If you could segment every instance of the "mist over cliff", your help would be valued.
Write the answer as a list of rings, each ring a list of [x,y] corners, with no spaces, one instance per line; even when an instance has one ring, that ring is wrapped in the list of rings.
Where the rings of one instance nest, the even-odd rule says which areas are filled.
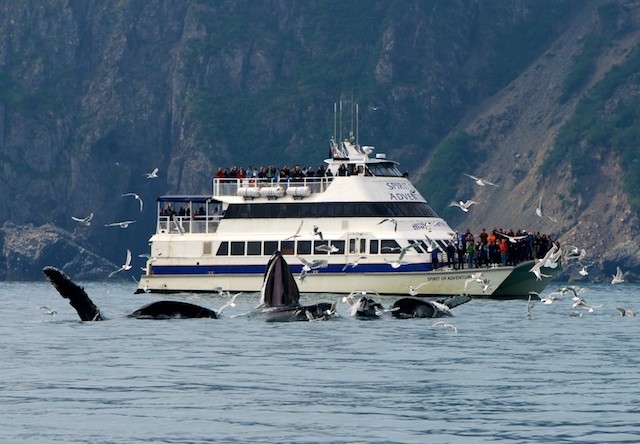
[[[431,205],[457,228],[512,227],[549,232],[602,258],[615,245],[629,244],[627,250],[637,250],[639,202],[635,192],[638,150],[638,72],[634,63],[640,37],[638,1],[517,0],[500,2],[460,0],[346,2],[342,1],[200,1],[194,0],[90,1],[44,0],[0,3],[0,180],[3,247],[0,276],[12,279],[40,278],[14,258],[34,237],[16,240],[22,226],[64,231],[80,250],[91,253],[82,263],[103,277],[105,268],[90,259],[98,256],[119,265],[128,247],[136,254],[148,251],[147,240],[155,229],[155,197],[175,193],[210,193],[213,174],[218,166],[319,165],[328,152],[328,140],[333,134],[333,103],[360,103],[359,140],[398,161],[408,170]],[[495,178],[501,190],[491,192],[474,188],[462,172]],[[543,193],[547,210],[559,220],[553,225],[536,220],[532,210]],[[448,202],[470,197],[483,203],[464,215],[453,212]],[[70,218],[95,213],[91,226],[81,226]],[[135,200],[121,194],[137,192],[146,203],[141,213]],[[640,261],[630,252],[625,263],[640,273]],[[136,220],[126,229],[104,225],[121,220]],[[158,179],[147,179],[145,173],[158,168]],[[617,259],[610,259],[602,268],[604,274]]]

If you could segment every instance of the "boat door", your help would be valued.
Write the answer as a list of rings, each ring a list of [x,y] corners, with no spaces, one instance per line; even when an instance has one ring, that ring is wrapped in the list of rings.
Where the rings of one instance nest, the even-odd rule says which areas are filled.
[[[351,256],[359,256],[367,254],[367,238],[361,233],[348,233],[348,237],[346,254],[348,259]]]

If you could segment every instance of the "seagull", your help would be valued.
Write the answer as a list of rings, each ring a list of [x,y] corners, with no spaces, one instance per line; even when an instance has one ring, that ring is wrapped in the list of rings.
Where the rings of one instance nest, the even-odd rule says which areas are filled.
[[[524,239],[528,236],[511,236],[501,232],[496,233],[501,236],[505,237],[512,243],[517,243],[519,239],[520,240]]]
[[[635,317],[635,312],[630,308],[625,308],[627,309],[621,308],[617,308],[618,312],[619,312],[620,316],[625,317]]]
[[[310,271],[315,269],[324,268],[328,267],[328,261],[323,259],[322,259],[310,261],[302,257],[298,256],[297,257],[303,264],[303,270],[306,269],[306,271]]]
[[[180,235],[184,235],[184,229],[182,225],[182,220],[178,221],[178,220],[172,213],[171,218],[173,221],[177,231]]]
[[[230,307],[235,307],[235,299],[243,292],[239,292],[231,296],[230,300],[221,307],[219,308],[217,313],[219,314],[227,307],[232,306]]]
[[[455,325],[451,323],[448,323],[444,321],[438,321],[434,323],[428,328],[432,329],[437,327],[441,325],[445,328],[443,329],[448,329],[453,330],[455,334],[459,333]]]
[[[429,282],[423,282],[415,286],[410,286],[412,285],[406,286],[409,290],[409,294],[412,296],[416,296],[418,294],[418,290],[423,286],[427,284]]]
[[[152,255],[146,254],[139,254],[138,257],[145,258],[147,259],[149,263],[152,263],[156,261],[158,259],[155,257],[150,256]]]
[[[137,200],[139,201],[140,209],[141,213],[143,210],[143,201],[138,194],[134,193],[124,193],[126,194],[122,194],[121,197],[132,196]]]
[[[342,271],[344,271],[348,268],[354,268],[359,265],[359,261],[368,257],[366,256],[360,256],[354,260],[350,262],[347,262],[342,269]]]
[[[566,260],[571,260],[575,259],[579,261],[585,257],[586,257],[586,249],[580,249],[576,246],[564,246],[563,251],[563,258]]]
[[[577,272],[582,276],[586,276],[589,274],[587,270],[587,268],[591,266],[593,264],[584,265],[579,262],[578,263],[582,268]]]
[[[437,249],[439,248],[438,243],[430,238],[425,234],[425,236],[427,243],[427,252],[430,253],[435,249]]]
[[[462,173],[465,175],[470,178],[474,180],[476,184],[480,186],[484,186],[488,185],[495,186],[499,186],[485,179],[480,178],[466,173]]]
[[[390,222],[394,224],[394,231],[397,231],[397,220],[393,218],[386,218],[384,219],[378,223],[378,225],[382,224],[386,222]]]
[[[91,221],[93,218],[94,214],[93,213],[89,213],[91,214],[84,218],[73,217],[75,216],[70,217],[73,218],[71,219],[82,224],[86,226],[90,226],[91,225]]]
[[[316,235],[319,236],[320,240],[323,241],[323,235],[321,231],[320,231],[318,226],[314,225],[313,228],[313,235],[316,236]]]
[[[557,223],[557,219],[547,215],[544,215],[542,211],[542,197],[540,197],[538,205],[535,211],[535,213],[538,217],[542,218],[546,217],[547,218],[553,222]]]
[[[491,281],[482,274],[482,272],[478,272],[471,275],[471,278],[465,280],[465,284],[464,289],[466,290],[468,285],[473,282],[479,283],[479,284],[483,286],[483,294],[491,285]]]
[[[337,247],[333,245],[329,246],[328,244],[320,244],[315,247],[315,250],[320,252],[335,253],[339,251]]]
[[[123,271],[131,269],[131,258],[132,260],[131,251],[127,248],[127,252],[125,264],[124,264],[118,269],[110,273],[108,277],[111,277],[117,273],[121,271]]]
[[[45,306],[40,306],[39,309],[41,311],[45,314],[50,315],[54,317],[56,316],[57,312],[55,309],[51,309]]]
[[[125,229],[131,224],[136,222],[136,220],[125,220],[127,221],[116,222],[108,224],[105,224],[106,227],[113,227],[118,226],[121,228]]]
[[[580,298],[578,298],[578,300],[571,306],[575,309],[576,308],[581,308],[586,310],[591,313],[593,312],[595,308],[599,308],[602,307],[602,304],[595,306],[588,305],[586,301]]]
[[[616,269],[616,274],[612,275],[612,279],[611,284],[619,284],[625,282],[624,278],[623,273],[619,266],[617,266]]]
[[[150,173],[146,173],[146,178],[150,179],[157,178],[158,178],[157,174],[158,172],[158,168],[154,168]]]
[[[478,202],[472,200],[468,200],[464,203],[462,200],[457,203],[455,202],[451,202],[449,206],[455,206],[460,208],[463,212],[467,212],[469,211],[469,207],[474,204],[478,204]]]
[[[528,300],[526,309],[525,313],[529,319],[531,316],[531,311],[533,307],[532,295],[533,296],[539,297],[539,293],[538,293],[534,291],[530,291],[528,296]]]
[[[294,239],[300,236],[300,232],[304,222],[304,220],[301,220],[300,224],[297,230],[293,235],[286,238],[285,241],[288,240]]]

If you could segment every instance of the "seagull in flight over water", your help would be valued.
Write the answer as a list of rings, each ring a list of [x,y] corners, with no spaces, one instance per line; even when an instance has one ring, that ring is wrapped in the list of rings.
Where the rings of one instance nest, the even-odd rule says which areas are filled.
[[[301,220],[300,224],[297,230],[293,235],[286,238],[285,241],[288,240],[294,239],[300,236],[300,232],[304,222],[304,220]]]
[[[113,222],[115,223],[105,224],[106,227],[113,227],[118,226],[121,228],[125,229],[131,224],[136,222],[136,220],[125,220],[127,221]]]
[[[478,204],[478,202],[472,200],[468,200],[464,203],[462,200],[457,203],[455,202],[450,203],[449,207],[454,206],[459,207],[463,212],[467,212],[469,211],[469,207],[474,204]]]
[[[122,194],[121,197],[132,196],[137,200],[139,201],[140,209],[141,213],[143,210],[143,201],[139,195],[135,193],[124,193],[126,194]]]
[[[91,225],[91,221],[94,215],[92,212],[91,214],[84,218],[80,218],[72,216],[71,219],[82,224],[86,226],[90,226]]]
[[[157,174],[158,172],[158,168],[154,168],[154,170],[149,173],[146,173],[146,178],[150,179],[157,178],[158,178]]]
[[[462,173],[465,175],[470,178],[474,180],[476,184],[480,186],[484,186],[489,185],[497,187],[498,185],[489,181],[485,179],[481,178],[465,173]]]
[[[619,284],[625,282],[623,273],[620,267],[618,265],[616,268],[616,274],[612,275],[612,279],[611,284]]]
[[[131,256],[131,252],[128,248],[127,250],[126,259],[125,264],[124,264],[118,269],[112,272],[107,276],[110,277],[121,271],[125,271],[130,269],[132,268],[131,264],[132,254]]]

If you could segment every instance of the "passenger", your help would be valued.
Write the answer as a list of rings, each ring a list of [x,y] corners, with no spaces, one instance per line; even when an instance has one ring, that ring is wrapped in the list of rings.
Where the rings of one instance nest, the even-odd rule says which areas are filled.
[[[452,241],[449,241],[446,248],[448,265],[452,268],[454,269],[458,268],[456,266],[455,258],[456,254],[456,247]]]
[[[507,264],[509,251],[509,247],[505,238],[502,238],[500,241],[499,247],[501,258],[501,262],[502,266],[506,266]]]

